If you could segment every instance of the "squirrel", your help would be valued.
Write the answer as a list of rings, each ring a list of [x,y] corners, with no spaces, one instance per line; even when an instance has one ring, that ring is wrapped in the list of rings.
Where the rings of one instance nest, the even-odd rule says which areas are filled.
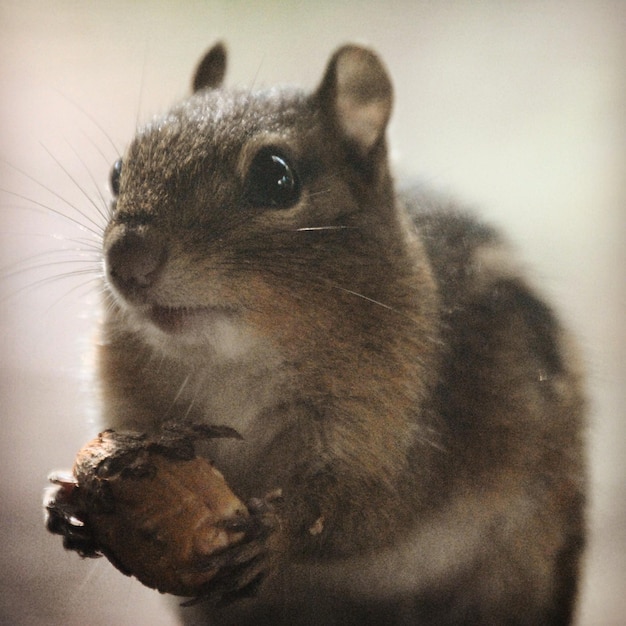
[[[311,93],[287,87],[255,91],[223,88],[227,53],[221,42],[210,49],[195,70],[192,95],[140,129],[111,172],[112,207],[103,240],[106,291],[98,360],[103,426],[150,433],[172,420],[226,425],[241,433],[242,441],[221,439],[201,444],[240,498],[255,499],[280,488],[275,528],[222,555],[233,587],[242,597],[180,609],[189,624],[568,624],[573,619],[585,532],[584,392],[581,369],[572,340],[519,270],[503,236],[468,213],[421,191],[397,191],[388,163],[386,129],[392,110],[392,83],[382,62],[370,48],[346,44],[332,55],[318,88]]]

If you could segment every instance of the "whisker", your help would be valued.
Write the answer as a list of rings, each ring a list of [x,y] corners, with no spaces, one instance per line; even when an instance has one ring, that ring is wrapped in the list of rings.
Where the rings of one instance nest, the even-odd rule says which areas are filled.
[[[329,226],[324,226],[304,227],[298,228],[293,231],[296,232],[301,232],[324,231],[332,231],[352,229],[359,229],[355,226],[339,225],[331,225]]]
[[[71,181],[87,200],[100,215],[100,207],[86,191],[83,187],[74,177],[55,155],[44,145],[40,144],[47,153],[53,160],[70,181]],[[62,198],[64,202],[70,206],[93,225],[97,228],[101,228],[101,225],[99,224],[85,212],[72,205],[66,200]],[[59,197],[56,193],[52,192],[53,193]]]
[[[101,290],[103,295],[102,302],[102,313],[106,316],[110,315],[114,311],[116,306],[116,302],[107,285],[105,279],[101,283],[102,288]]]
[[[121,156],[121,152],[114,142],[111,137],[94,116],[66,94],[56,89],[57,94],[64,99],[80,112],[86,119],[90,121],[109,143],[118,157]]]
[[[200,390],[197,384],[193,392],[193,394],[190,400],[186,411],[183,417],[186,421],[192,413],[198,399],[199,393],[200,395]]]
[[[415,437],[415,441],[422,446],[428,448],[432,448],[440,452],[445,454],[449,454],[449,450],[440,444],[426,437],[416,434]]]
[[[135,123],[135,127],[139,129],[140,123],[140,119],[143,100],[144,100],[145,90],[146,71],[148,54],[148,42],[147,39],[144,43],[143,57],[138,90],[138,100],[136,110]]]
[[[248,90],[248,97],[252,96],[257,83],[260,72],[265,61],[265,53],[263,53],[257,67],[256,71],[250,84]]]
[[[391,306],[360,293],[337,285],[330,285],[334,288],[338,290],[360,298],[374,304],[396,313],[402,313]]]
[[[324,189],[309,193],[309,198],[314,198],[321,195],[325,195],[329,193],[330,192],[330,188],[325,188],[327,189]]]
[[[185,378],[181,384],[175,396],[170,404],[170,410],[173,410],[176,403],[178,401],[189,382],[191,377],[191,372]]]
[[[86,238],[70,237],[57,233],[42,233],[18,231],[13,229],[3,234],[13,237],[22,237],[34,241],[36,238],[48,240],[52,239],[63,243],[74,244],[78,247],[57,247],[50,249],[50,253],[63,252],[73,252],[81,254],[85,253],[102,255],[102,247],[100,241],[92,238]],[[21,210],[31,210],[33,207],[24,207],[20,206],[10,207],[0,205],[0,208],[13,208]]]
[[[89,201],[106,224],[108,221],[109,217],[106,211],[101,207],[108,207],[108,203],[103,194],[98,183],[97,182],[91,171],[86,165],[83,159],[73,146],[68,143],[68,146],[75,155],[92,182],[95,190],[101,201],[101,205],[91,199]],[[89,199],[88,194],[81,189],[84,195]]]
[[[36,207],[43,209],[46,214],[54,214],[72,223],[82,230],[89,232],[100,240],[103,230],[101,226],[91,220],[81,211],[70,203],[64,198],[49,188],[46,190],[59,199],[65,204],[93,224],[94,229],[79,220],[63,212],[35,199],[19,193],[4,188],[0,188],[1,192],[11,195],[27,202],[35,206],[25,207],[32,210]],[[41,186],[46,189],[44,185]]]
[[[85,289],[87,285],[92,285],[92,290],[96,284],[100,291],[102,282],[101,276],[92,276],[91,279],[80,283],[74,286],[60,296],[54,301],[50,305],[46,310],[49,311],[56,306],[65,298],[67,298],[71,294],[80,289]]]
[[[72,237],[51,233],[53,234],[41,234],[38,236],[43,237],[52,238],[63,243],[74,244],[79,247],[71,247],[57,248],[57,250],[64,251],[74,251],[78,253],[91,253],[102,257],[102,244],[100,239]]]
[[[71,203],[52,188],[47,186],[24,170],[1,158],[0,159],[3,163],[48,193],[55,197],[95,226],[98,230],[98,233],[102,232],[102,226],[96,223],[85,213]],[[24,195],[5,189],[0,189],[2,191],[25,200],[54,212],[52,208]],[[61,214],[69,219],[71,219],[65,214]],[[93,204],[92,200],[89,201]],[[58,161],[54,160],[59,164]]]
[[[33,255],[26,259],[19,260],[14,263],[7,266],[2,269],[2,278],[6,279],[18,276],[21,274],[55,266],[78,264],[82,264],[89,263],[98,269],[98,260],[91,258],[76,258],[47,262],[39,261],[39,259],[44,258],[56,252],[65,252],[63,251],[48,251]]]
[[[295,282],[299,281],[309,284],[313,283],[323,288],[336,290],[358,298],[389,311],[406,319],[415,324],[419,322],[411,315],[402,310],[359,292],[335,283],[332,279],[321,276],[315,277],[312,282],[306,258],[299,258],[293,255],[287,249],[287,254],[283,255],[275,254],[278,248],[271,248],[272,258],[270,259],[264,256],[264,262],[262,266],[262,272],[266,274],[272,274],[279,278],[287,277],[291,281]],[[232,259],[224,259],[218,263],[220,267],[227,269],[232,268],[238,272],[247,271],[255,272],[260,271],[257,265],[246,266],[240,263],[236,257]],[[258,242],[254,242],[255,246],[254,254],[259,255]],[[305,233],[309,228],[314,229],[318,227],[307,227],[301,230]]]
[[[117,154],[113,159],[107,155],[98,143],[85,131],[82,128],[80,131],[83,137],[91,146],[97,154],[101,157],[106,168],[110,168],[113,161],[121,155]]]
[[[85,286],[93,282],[101,283],[101,277],[92,269],[81,269],[70,272],[66,272],[52,276],[48,276],[25,284],[18,288],[3,296],[0,302],[5,302],[10,299],[15,298],[22,294],[39,289],[44,286],[67,280],[81,276],[90,276],[89,280],[84,281],[72,288],[69,292],[65,293],[62,297],[64,297],[75,290]]]
[[[77,252],[86,253],[86,252],[96,254],[102,257],[102,247],[100,242],[93,241],[88,239],[70,238],[64,238],[61,240],[69,243],[73,243],[82,247],[78,248],[65,248],[65,250],[76,250]]]

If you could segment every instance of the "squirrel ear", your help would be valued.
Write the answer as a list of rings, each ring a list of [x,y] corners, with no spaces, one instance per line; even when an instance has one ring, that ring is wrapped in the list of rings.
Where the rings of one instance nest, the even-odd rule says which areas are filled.
[[[194,74],[192,85],[193,93],[206,88],[218,88],[222,83],[226,69],[226,58],[227,60],[226,48],[222,42],[219,42],[209,49],[199,63]]]
[[[376,55],[371,50],[354,45],[346,45],[337,50],[328,63],[325,75],[317,92],[317,96],[324,110],[335,122],[344,139],[355,148],[361,157],[367,157],[371,151],[383,137],[391,113],[392,103],[392,85],[384,66]]]

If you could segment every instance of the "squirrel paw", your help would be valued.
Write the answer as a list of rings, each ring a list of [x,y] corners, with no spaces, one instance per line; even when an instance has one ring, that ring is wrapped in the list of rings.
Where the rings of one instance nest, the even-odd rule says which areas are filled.
[[[217,570],[217,574],[210,580],[197,596],[183,603],[182,606],[190,606],[201,603],[206,603],[218,606],[225,606],[239,599],[254,596],[260,585],[267,575],[271,564],[271,551],[268,546],[268,540],[278,527],[278,518],[275,512],[275,504],[281,501],[280,490],[266,495],[263,499],[255,498],[246,503],[250,516],[244,520],[223,523],[229,530],[244,532],[244,538],[238,543],[210,555],[197,558],[193,565],[193,572]]]
[[[45,523],[48,531],[63,537],[63,545],[65,549],[75,551],[82,557],[95,558],[102,556],[97,544],[88,526],[83,520],[83,514],[74,496],[77,482],[73,475],[68,472],[55,472],[49,475],[49,481],[54,484],[46,489],[44,495]]]

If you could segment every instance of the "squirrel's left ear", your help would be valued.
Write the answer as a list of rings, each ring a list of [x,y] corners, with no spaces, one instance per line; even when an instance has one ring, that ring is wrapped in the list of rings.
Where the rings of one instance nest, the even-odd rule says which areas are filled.
[[[194,93],[205,88],[217,88],[221,85],[225,75],[227,54],[226,49],[223,43],[219,42],[209,49],[199,63],[193,76],[192,87]]]
[[[316,95],[324,112],[333,119],[337,129],[349,146],[356,150],[360,158],[366,158],[383,139],[392,108],[392,86],[386,70],[376,54],[368,49],[354,45],[346,45],[337,50],[329,62],[324,77]]]

